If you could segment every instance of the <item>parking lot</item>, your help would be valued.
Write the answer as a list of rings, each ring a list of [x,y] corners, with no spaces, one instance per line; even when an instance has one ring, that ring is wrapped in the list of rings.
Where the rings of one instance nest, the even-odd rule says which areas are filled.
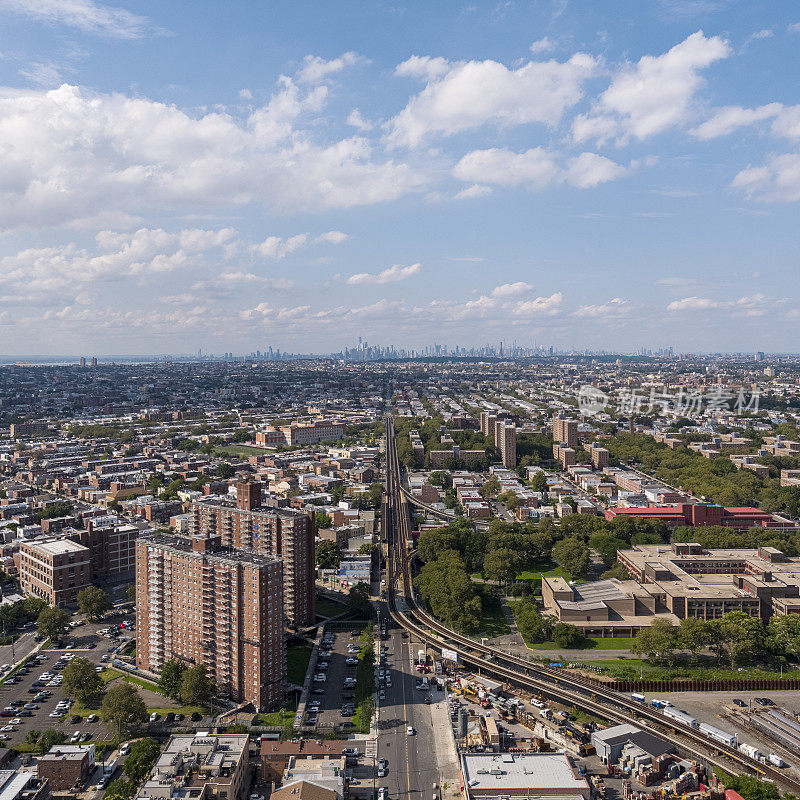
[[[350,708],[346,709],[346,715],[341,712],[347,704],[354,704],[355,684],[360,630],[327,631],[318,655],[315,676],[325,675],[325,681],[315,677],[308,701],[305,724],[316,724],[320,726],[329,726],[340,725],[351,720]]]

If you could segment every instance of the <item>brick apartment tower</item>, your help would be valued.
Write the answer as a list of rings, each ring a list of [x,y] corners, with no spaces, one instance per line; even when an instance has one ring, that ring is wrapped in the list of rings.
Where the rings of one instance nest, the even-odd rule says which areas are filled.
[[[516,466],[516,429],[515,423],[502,420],[496,421],[495,436],[496,446],[500,453],[503,466],[508,469],[514,469]]]
[[[575,449],[578,444],[578,421],[564,418],[554,414],[553,421],[553,441],[556,443],[565,443],[569,447]]]
[[[261,490],[259,484],[242,481],[237,484],[237,498],[235,506],[229,500],[217,498],[193,502],[192,507],[192,533],[202,536],[220,536],[221,545],[281,559],[284,566],[284,613],[289,624],[298,627],[312,624],[315,620],[314,600],[315,594],[314,532],[311,518],[307,514],[292,509],[261,507]]]
[[[251,701],[259,711],[283,702],[285,666],[283,614],[283,566],[279,560],[254,554],[220,549],[219,537],[189,538],[146,533],[138,538],[136,544],[136,663],[140,669],[158,672],[166,660],[177,658],[188,663],[205,663],[209,675],[215,678],[218,693],[237,702]]]

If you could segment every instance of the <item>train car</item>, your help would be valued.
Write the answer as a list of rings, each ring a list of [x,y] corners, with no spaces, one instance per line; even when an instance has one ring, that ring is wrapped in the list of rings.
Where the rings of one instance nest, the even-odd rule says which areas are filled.
[[[671,706],[662,709],[662,713],[668,718],[692,728],[699,728],[699,723],[695,718],[683,711]]]
[[[644,694],[634,693],[631,694],[631,699],[637,702],[644,704],[646,699]]]
[[[754,746],[745,743],[739,744],[739,749],[742,753],[751,758],[759,761],[763,759],[763,754]]]
[[[714,740],[731,747],[737,747],[737,736],[705,723],[700,723],[698,727],[701,733]]]

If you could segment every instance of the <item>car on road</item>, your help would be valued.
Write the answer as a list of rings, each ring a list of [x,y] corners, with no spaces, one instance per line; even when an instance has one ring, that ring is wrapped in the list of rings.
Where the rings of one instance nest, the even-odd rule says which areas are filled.
[[[198,712],[193,712],[190,717],[191,721],[196,722],[201,720],[203,715]]]
[[[380,690],[379,693],[379,699],[381,700],[385,700],[386,697],[385,692],[384,690]]]
[[[406,733],[409,737],[415,734],[415,729],[411,726],[407,726]]]
[[[71,744],[77,743],[81,740],[82,736],[82,732],[78,730],[76,730],[72,735],[69,740]]]
[[[80,723],[82,719],[83,718],[79,715],[73,715],[70,720],[70,723],[74,725]]]
[[[152,712],[149,718],[149,722],[156,722],[159,718],[160,720],[160,714],[156,712]]]
[[[100,717],[96,714],[90,714],[86,719],[87,724],[88,723],[94,723],[98,721]]]
[[[4,734],[0,734],[0,741],[7,741],[11,739],[11,736],[8,734],[2,733]]]
[[[358,663],[358,659],[354,657],[348,657],[345,662],[348,665],[357,665]]]
[[[380,787],[378,793],[377,800],[388,800],[388,791],[387,787]]]
[[[747,705],[745,702],[738,698],[734,698],[733,701],[734,704],[739,707],[747,707]]]
[[[130,751],[132,746],[130,742],[126,742],[121,745],[119,751],[120,755],[127,755]]]
[[[359,752],[357,748],[346,747],[348,748],[343,748],[342,753],[347,756],[358,756]]]
[[[317,687],[317,688],[312,689],[311,693],[315,695],[321,695],[325,693],[325,690],[321,688]]]
[[[49,714],[49,717],[55,719],[59,719],[63,716],[65,712],[57,710],[55,710]]]
[[[5,725],[1,727],[0,728],[0,732],[5,733],[12,733],[17,729],[12,725]]]

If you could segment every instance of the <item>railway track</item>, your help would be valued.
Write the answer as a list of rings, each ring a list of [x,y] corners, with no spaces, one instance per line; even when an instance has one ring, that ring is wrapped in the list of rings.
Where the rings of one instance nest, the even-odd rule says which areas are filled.
[[[393,418],[389,415],[386,422],[387,489],[384,506],[389,551],[387,583],[387,594],[390,614],[398,625],[422,641],[439,648],[443,646],[457,652],[460,661],[501,680],[617,723],[628,723],[658,731],[675,742],[692,757],[734,774],[750,775],[773,782],[784,790],[800,795],[800,782],[771,765],[750,758],[735,748],[710,740],[694,729],[665,717],[656,710],[636,702],[613,690],[603,688],[583,678],[529,662],[522,658],[496,650],[449,629],[418,606],[415,599],[411,573],[412,558],[405,549],[411,530],[408,508],[409,497],[402,485],[395,440]],[[438,517],[451,518],[438,512]],[[415,505],[427,506],[417,501]]]

